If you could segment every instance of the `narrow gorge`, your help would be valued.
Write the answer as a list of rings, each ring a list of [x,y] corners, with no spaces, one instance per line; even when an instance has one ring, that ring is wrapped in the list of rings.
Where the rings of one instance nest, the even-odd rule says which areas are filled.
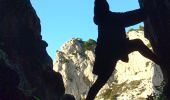
[[[46,50],[48,45],[46,41],[42,39],[40,20],[35,10],[32,6],[30,0],[0,0],[0,100],[76,100],[74,99],[80,100],[85,98],[90,87],[96,79],[96,76],[92,74],[92,67],[95,59],[94,51],[96,43],[94,40],[90,39],[88,41],[84,41],[78,38],[71,39],[62,46],[62,49],[56,52],[56,58],[53,62]],[[127,63],[120,61],[117,64],[116,69],[106,85],[103,88],[98,95],[96,100],[111,100],[116,98],[119,100],[125,99],[126,100],[146,100],[146,98],[152,98],[159,97],[163,94],[169,100],[170,86],[169,80],[170,66],[170,0],[150,0],[152,5],[151,9],[154,9],[154,13],[149,15],[148,19],[144,21],[144,32],[140,30],[134,30],[127,33],[130,39],[139,38],[143,40],[145,44],[157,54],[161,62],[161,66],[159,66],[147,59],[142,57],[137,51],[129,54],[130,61]],[[141,7],[146,5],[144,0],[138,0]]]

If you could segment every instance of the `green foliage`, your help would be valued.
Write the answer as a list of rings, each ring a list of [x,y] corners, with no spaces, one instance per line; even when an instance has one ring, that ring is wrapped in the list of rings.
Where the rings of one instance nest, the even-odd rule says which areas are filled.
[[[84,41],[83,46],[85,50],[94,50],[96,46],[96,41],[92,39],[88,39],[90,40]]]
[[[65,58],[62,58],[61,60],[62,64],[70,62]]]
[[[131,28],[127,31],[129,32],[132,31],[138,31],[136,30],[143,31],[144,31],[144,26],[142,26],[140,25],[138,29]]]
[[[162,81],[161,85],[156,87],[155,88],[159,91],[162,93],[158,95],[158,96],[155,95],[156,100],[167,100],[166,96],[163,94],[162,94],[163,93],[163,89],[166,84],[166,82],[164,81]]]
[[[99,97],[100,98],[109,99],[110,100],[114,100],[114,99],[117,95],[122,93],[128,90],[132,90],[138,87],[139,84],[140,86],[141,80],[136,80],[134,81],[129,82],[131,83],[126,83],[126,82],[119,84],[113,84],[112,88],[107,89],[102,92]]]
[[[134,28],[130,28],[128,31],[128,32],[136,30]]]
[[[156,100],[167,100],[167,98],[162,94],[160,94]]]
[[[148,43],[147,46],[148,48],[152,48],[151,43]]]
[[[144,26],[141,26],[140,24],[139,29],[140,31],[144,31]]]
[[[146,67],[149,65],[149,62],[147,62],[145,63]]]
[[[159,95],[154,94],[152,95],[148,95],[147,99],[145,100],[167,100],[167,99],[163,94],[159,94]]]
[[[73,46],[74,45],[78,43],[83,43],[82,39],[80,38],[72,38],[73,42]]]
[[[76,56],[76,53],[73,53],[71,54]]]
[[[106,89],[104,93],[102,93],[100,97],[106,99],[108,99],[113,100],[114,98],[113,94],[112,93],[112,89]]]
[[[129,90],[132,90],[136,88],[140,85],[141,81],[142,80],[137,80],[133,81],[129,82],[131,83],[126,83],[126,82],[119,84],[113,84],[112,88],[107,89],[103,91],[102,92],[99,96],[99,98],[104,98],[104,100],[106,99],[107,100],[116,100],[116,97],[120,94]],[[165,96],[162,94],[157,95],[155,94],[151,94],[153,95],[148,95],[148,98],[138,98],[138,100],[167,100]],[[164,80],[159,88],[161,89],[159,90],[160,89],[156,89],[160,91],[161,93],[162,91],[162,90],[165,84]],[[140,91],[142,92],[146,89],[142,89]],[[156,88],[158,88],[157,86]]]
[[[155,89],[161,92],[161,94],[157,94],[153,93],[153,94],[148,96],[147,100],[167,100],[166,96],[163,94],[163,89],[166,83],[167,82],[163,81],[162,82],[160,86],[156,86]]]

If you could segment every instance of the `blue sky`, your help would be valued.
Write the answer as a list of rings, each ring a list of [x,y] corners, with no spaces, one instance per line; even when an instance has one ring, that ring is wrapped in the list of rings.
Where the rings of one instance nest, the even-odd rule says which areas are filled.
[[[67,41],[74,37],[82,38],[83,40],[87,40],[90,38],[97,40],[97,27],[93,22],[93,12],[94,0],[32,0],[33,7],[34,7],[41,21],[42,32],[41,33],[43,37],[43,38],[48,44],[48,46],[47,51],[52,58],[53,59],[55,59],[56,50],[60,50],[61,45],[65,43]],[[139,8],[138,0],[108,0],[110,7],[113,12],[123,12]],[[138,27],[138,25],[135,25],[134,28]]]

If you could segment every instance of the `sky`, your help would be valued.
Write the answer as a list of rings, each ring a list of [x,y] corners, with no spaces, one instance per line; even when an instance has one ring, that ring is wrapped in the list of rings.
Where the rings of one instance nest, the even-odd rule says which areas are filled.
[[[93,22],[93,14],[94,0],[31,0],[31,2],[39,17],[41,21],[41,33],[44,41],[45,40],[48,44],[47,51],[53,60],[55,60],[56,52],[56,51],[61,49],[59,48],[66,42],[72,39],[73,38],[80,38],[84,40],[85,41],[89,39],[90,38],[96,40],[97,38],[97,27]],[[123,12],[133,10],[139,8],[138,0],[107,0],[110,6],[110,10],[114,12]],[[142,23],[139,24],[131,27],[136,28],[140,25],[142,25]]]

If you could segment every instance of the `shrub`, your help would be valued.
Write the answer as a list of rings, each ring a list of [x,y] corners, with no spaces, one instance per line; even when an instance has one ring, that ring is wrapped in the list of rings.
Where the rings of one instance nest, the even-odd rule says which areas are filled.
[[[133,31],[136,29],[130,28],[128,31],[128,32]]]
[[[70,62],[66,59],[66,58],[62,58],[62,64]]]
[[[147,47],[150,48],[152,47],[150,42],[149,44],[148,42]]]
[[[94,50],[96,46],[96,41],[92,39],[88,39],[90,40],[84,41],[83,45],[86,51],[87,50]]]
[[[140,24],[139,29],[140,31],[144,31],[144,26],[141,26]]]
[[[141,81],[142,80],[134,80],[136,81],[132,81],[129,83],[124,82],[120,84],[113,84],[112,88],[107,89],[102,92],[99,96],[99,98],[109,99],[110,100],[114,100],[116,96],[126,91],[135,89],[136,88],[140,85]]]

